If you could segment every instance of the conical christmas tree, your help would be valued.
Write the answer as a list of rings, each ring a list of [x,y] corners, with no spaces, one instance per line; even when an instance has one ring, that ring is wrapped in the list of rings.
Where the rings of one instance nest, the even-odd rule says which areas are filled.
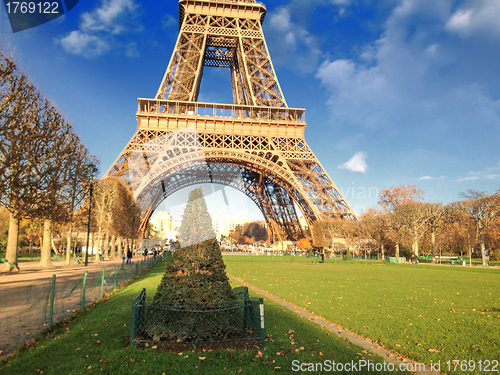
[[[238,332],[242,329],[241,324],[237,323],[238,319],[227,311],[220,310],[215,313],[188,313],[195,310],[199,311],[213,307],[218,308],[235,301],[226,273],[220,249],[213,230],[212,223],[201,189],[201,187],[191,192],[184,214],[179,233],[179,240],[182,247],[176,250],[173,255],[173,262],[168,266],[154,298],[154,304],[161,305],[175,306],[179,311],[172,315],[165,312],[166,316],[160,316],[160,310],[155,319],[158,324],[150,330],[150,334],[157,340],[163,339],[184,342],[196,342],[227,338],[231,334]]]

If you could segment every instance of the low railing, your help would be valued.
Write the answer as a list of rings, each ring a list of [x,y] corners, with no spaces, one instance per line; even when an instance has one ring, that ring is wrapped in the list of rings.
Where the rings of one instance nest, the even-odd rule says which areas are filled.
[[[247,119],[267,121],[274,121],[283,123],[297,123],[305,125],[305,109],[301,109],[282,107],[250,106],[246,105],[221,104],[181,101],[164,100],[160,99],[140,99],[138,101],[138,115],[159,114],[170,115],[181,115],[197,117],[211,117],[228,118]]]
[[[263,349],[265,345],[264,311],[263,298],[249,297],[247,286],[233,289],[235,301],[217,305],[194,304],[174,305],[159,304],[147,299],[145,288],[132,302],[130,346],[155,346],[172,351],[178,351],[195,346],[202,347],[206,346],[211,347],[237,348],[252,347],[259,344]]]

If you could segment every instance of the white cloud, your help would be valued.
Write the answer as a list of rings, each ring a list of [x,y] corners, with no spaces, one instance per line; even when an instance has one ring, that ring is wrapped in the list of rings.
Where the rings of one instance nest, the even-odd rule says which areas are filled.
[[[109,45],[105,41],[94,35],[90,35],[76,30],[71,32],[65,37],[61,38],[59,42],[64,49],[68,52],[75,55],[80,55],[89,58],[94,57],[100,55],[104,53],[109,49]]]
[[[499,166],[487,167],[479,171],[468,172],[466,177],[458,179],[457,181],[461,182],[465,181],[488,180],[500,180],[500,175],[498,172],[500,171],[500,161],[498,164]]]
[[[492,36],[500,39],[500,2],[497,0],[476,0],[474,1],[468,1],[466,6],[457,10],[449,19],[446,23],[446,28],[451,31],[457,33],[463,37],[468,37],[479,34]]]
[[[161,21],[163,30],[164,29],[166,29],[172,26],[177,25],[177,21],[172,15],[168,14],[166,14]]]
[[[273,62],[278,63],[286,63],[290,61],[294,62],[292,66],[302,72],[315,72],[321,53],[317,38],[311,34],[303,27],[292,20],[292,15],[288,7],[280,7],[273,11],[268,16],[268,21],[266,25],[271,31],[266,33],[266,40],[272,55]]]
[[[122,33],[125,27],[118,22],[121,16],[131,12],[138,6],[131,0],[103,0],[103,1],[100,7],[95,9],[91,12],[83,13],[81,16],[81,21],[80,28],[84,31],[106,31],[115,34]]]
[[[420,177],[419,180],[433,180],[434,178],[430,176],[422,176],[424,177]]]
[[[471,176],[467,177],[458,179],[458,182],[470,181],[474,181],[479,180],[479,177],[477,176]]]
[[[329,0],[329,2],[335,5],[343,6],[347,6],[351,4],[351,0]]]
[[[139,57],[140,55],[140,54],[137,47],[137,43],[133,42],[131,42],[126,46],[125,53],[128,57]]]
[[[366,173],[368,167],[365,160],[367,156],[367,154],[363,152],[357,152],[354,156],[345,163],[339,166],[340,169],[344,169],[358,173]]]
[[[443,138],[449,143],[455,142],[454,152],[470,147],[470,139],[474,136],[484,140],[491,148],[500,133],[500,102],[498,97],[500,56],[500,49],[486,37],[480,43],[476,41],[457,43],[456,35],[445,32],[447,23],[453,16],[452,0],[400,0],[385,23],[385,29],[380,38],[356,50],[353,57],[348,59],[330,59],[323,61],[315,74],[330,93],[327,103],[330,110],[330,122],[340,128],[375,130],[382,137],[381,131],[398,142],[408,142],[415,148],[422,147],[426,141],[429,148],[443,146]],[[480,0],[485,5],[494,3],[487,0]],[[500,8],[500,1],[495,0],[498,5],[494,9]],[[401,136],[409,137],[403,140]]]
[[[138,56],[138,52],[136,46],[131,45],[135,43],[122,43],[117,38],[119,35],[124,34],[129,30],[132,16],[137,6],[133,0],[101,0],[100,5],[96,8],[89,12],[82,13],[80,17],[80,23],[79,28],[62,37],[54,39],[54,42],[61,45],[66,52],[88,58],[92,58],[106,53],[113,47],[123,47],[125,55],[132,57]]]
[[[485,175],[485,178],[491,180],[500,180],[500,174],[489,174]]]

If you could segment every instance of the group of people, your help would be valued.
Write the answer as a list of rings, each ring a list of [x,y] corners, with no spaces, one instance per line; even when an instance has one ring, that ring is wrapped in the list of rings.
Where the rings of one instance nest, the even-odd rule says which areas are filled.
[[[148,250],[147,248],[145,249],[144,250],[143,254],[145,257],[149,254],[149,255],[157,256],[158,255],[158,251],[156,247],[154,248],[152,248],[151,252],[153,253],[151,254],[150,255]]]
[[[136,251],[132,251],[131,249],[128,249],[126,253],[122,254],[122,260],[125,261],[126,259],[126,264],[130,264],[132,259],[132,256],[136,254]],[[145,258],[146,256],[151,255],[155,256],[159,255],[159,250],[155,247],[150,250],[146,248],[144,249],[142,254],[143,254]],[[137,251],[138,254],[140,252],[138,251]]]
[[[126,258],[126,264],[130,264],[132,259],[132,250],[130,249],[128,249],[127,252],[122,254],[122,259],[124,262]]]

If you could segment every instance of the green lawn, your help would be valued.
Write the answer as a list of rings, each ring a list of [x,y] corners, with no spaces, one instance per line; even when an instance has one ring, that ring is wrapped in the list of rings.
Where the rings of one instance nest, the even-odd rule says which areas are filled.
[[[126,341],[130,333],[130,303],[143,287],[147,288],[148,294],[152,295],[161,278],[165,264],[160,263],[134,283],[120,290],[105,301],[86,310],[66,324],[59,326],[34,346],[24,350],[14,356],[9,362],[0,364],[1,375],[38,374],[90,374],[94,373],[107,374],[164,374],[260,374],[291,373],[293,361],[299,364],[309,361],[320,362],[335,360],[340,363],[347,363],[365,358],[374,360],[375,357],[292,312],[265,299],[265,316],[267,340],[265,349],[237,350],[217,350],[202,352],[185,351],[181,353],[163,352],[153,349],[128,348]]]
[[[500,269],[472,269],[460,266],[444,267],[425,265],[404,265],[369,262],[342,262],[321,264],[317,263],[285,263],[273,262],[248,262],[245,258],[234,258],[226,263],[228,272],[318,315],[380,343],[395,351],[420,362],[463,360],[500,360],[500,311]]]

